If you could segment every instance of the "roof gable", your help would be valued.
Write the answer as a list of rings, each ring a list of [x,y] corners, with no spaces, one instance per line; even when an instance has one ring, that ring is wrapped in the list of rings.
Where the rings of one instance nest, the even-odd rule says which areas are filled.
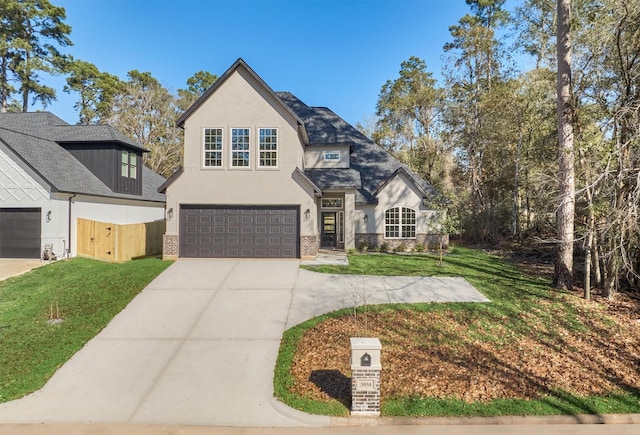
[[[189,117],[203,105],[205,101],[221,87],[235,73],[240,69],[246,71],[263,89],[269,95],[277,102],[281,105],[281,106],[297,123],[304,141],[308,144],[308,137],[304,123],[300,117],[284,102],[280,98],[246,63],[243,59],[239,58],[222,76],[218,78],[210,88],[209,87],[197,101],[178,119],[177,124],[180,127],[184,127],[184,124]]]
[[[405,175],[411,183],[415,186],[418,191],[422,194],[423,198],[429,196],[429,192],[425,189],[425,186],[421,185],[419,178],[413,174],[408,171],[404,166],[401,166],[393,172],[373,193],[374,197],[378,196],[381,191],[393,180],[401,175]]]

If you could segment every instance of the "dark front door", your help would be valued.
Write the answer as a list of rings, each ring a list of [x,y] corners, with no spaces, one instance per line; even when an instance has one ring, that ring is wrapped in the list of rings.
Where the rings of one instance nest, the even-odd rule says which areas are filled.
[[[321,247],[334,248],[336,247],[336,212],[322,212],[322,226],[321,243]]]

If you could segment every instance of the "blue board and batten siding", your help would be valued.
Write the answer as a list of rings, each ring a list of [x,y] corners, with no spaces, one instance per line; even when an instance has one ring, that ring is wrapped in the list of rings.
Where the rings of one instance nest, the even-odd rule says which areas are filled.
[[[99,178],[102,182],[115,192],[136,195],[142,195],[142,157],[140,151],[134,151],[115,144],[105,144],[75,143],[73,144],[62,144],[62,146]],[[137,165],[136,178],[126,177],[122,176],[122,151],[126,151],[136,154]]]

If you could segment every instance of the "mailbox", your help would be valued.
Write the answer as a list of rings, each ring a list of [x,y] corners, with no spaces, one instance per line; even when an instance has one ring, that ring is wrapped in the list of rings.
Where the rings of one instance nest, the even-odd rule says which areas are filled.
[[[380,356],[381,352],[381,344],[378,338],[351,338],[351,349],[352,353],[351,358],[351,363],[352,369],[375,369],[380,370],[381,368]]]
[[[371,365],[371,356],[367,353],[366,353],[361,357],[360,361],[360,365],[363,367],[370,367]]]

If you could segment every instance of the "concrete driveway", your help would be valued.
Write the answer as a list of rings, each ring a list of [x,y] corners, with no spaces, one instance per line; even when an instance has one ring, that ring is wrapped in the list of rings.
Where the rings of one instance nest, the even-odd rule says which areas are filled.
[[[23,274],[43,265],[49,264],[48,262],[37,259],[0,259],[0,281],[7,279],[7,278]]]
[[[485,298],[463,279],[407,277],[362,277],[319,274],[300,269],[298,260],[179,260],[159,276],[145,289],[98,335],[61,368],[41,390],[25,398],[0,405],[0,423],[116,423],[263,427],[326,426],[330,421],[329,417],[311,416],[288,408],[273,398],[273,370],[282,333],[285,329],[318,314],[365,301],[369,304],[390,302],[453,301],[487,302]]]

